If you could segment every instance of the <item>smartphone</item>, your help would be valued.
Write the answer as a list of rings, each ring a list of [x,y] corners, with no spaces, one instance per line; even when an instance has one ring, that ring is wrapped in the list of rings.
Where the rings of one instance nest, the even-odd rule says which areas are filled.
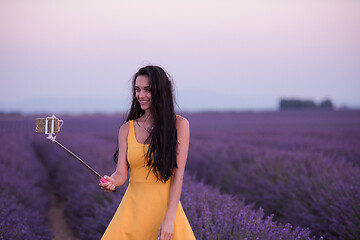
[[[58,133],[60,130],[59,119],[55,117],[50,117],[48,118],[36,118],[35,121],[35,132],[38,133],[51,133],[51,132],[53,128],[53,133]],[[47,126],[46,128],[46,124],[47,122]]]

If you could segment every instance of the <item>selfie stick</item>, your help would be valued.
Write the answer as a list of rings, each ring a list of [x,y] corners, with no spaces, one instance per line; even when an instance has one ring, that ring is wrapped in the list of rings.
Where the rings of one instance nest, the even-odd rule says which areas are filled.
[[[55,141],[56,136],[54,136],[55,132],[55,119],[56,119],[55,115],[52,115],[52,117],[47,117],[45,120],[45,134],[48,134],[47,139],[48,139],[55,143],[65,150],[74,157],[81,163],[85,166],[100,179],[100,181],[104,183],[108,183],[108,181],[104,178],[92,168],[77,156],[68,149],[61,144],[56,140]],[[51,121],[51,128],[49,132],[48,125],[49,121]],[[59,121],[61,124],[59,128],[61,128],[62,124],[63,124],[63,120],[59,120]]]

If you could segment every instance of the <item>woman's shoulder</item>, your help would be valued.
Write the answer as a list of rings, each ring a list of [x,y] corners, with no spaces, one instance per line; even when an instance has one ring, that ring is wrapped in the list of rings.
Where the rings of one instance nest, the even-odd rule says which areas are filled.
[[[129,128],[130,124],[130,121],[133,121],[131,120],[128,121],[122,124],[120,128],[125,128],[123,129]]]
[[[121,125],[119,130],[119,134],[125,134],[127,135],[129,131],[130,127],[130,125],[129,121]]]
[[[187,127],[188,129],[189,125],[189,121],[184,117],[180,115],[176,115],[176,127],[179,128],[185,128]]]

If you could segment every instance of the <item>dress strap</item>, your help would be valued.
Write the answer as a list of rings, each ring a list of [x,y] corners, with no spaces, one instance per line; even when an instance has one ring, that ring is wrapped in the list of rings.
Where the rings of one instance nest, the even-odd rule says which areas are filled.
[[[133,136],[135,136],[134,131],[134,127],[133,120],[129,120],[129,127],[128,142],[129,142],[131,141]]]

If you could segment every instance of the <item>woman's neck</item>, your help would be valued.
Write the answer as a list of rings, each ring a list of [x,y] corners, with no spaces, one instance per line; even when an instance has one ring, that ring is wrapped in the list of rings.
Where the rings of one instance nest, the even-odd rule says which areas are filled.
[[[153,120],[151,115],[150,110],[145,110],[145,112],[143,116],[141,118],[142,121],[147,122],[152,122]]]

